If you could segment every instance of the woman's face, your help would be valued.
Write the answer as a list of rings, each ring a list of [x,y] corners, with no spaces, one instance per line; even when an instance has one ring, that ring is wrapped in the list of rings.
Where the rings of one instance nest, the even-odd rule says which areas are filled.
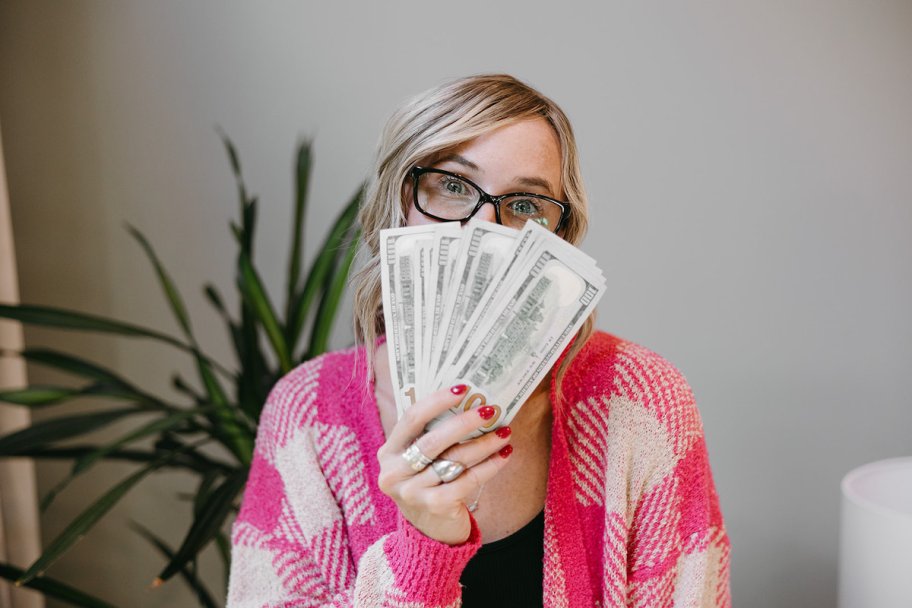
[[[476,184],[487,193],[495,196],[512,192],[525,192],[543,194],[562,201],[563,187],[561,180],[561,157],[560,144],[556,134],[548,122],[542,118],[534,118],[506,125],[453,148],[426,166],[442,169],[462,175]],[[409,227],[438,221],[424,215],[415,206],[408,186],[404,193],[409,204],[406,222]],[[493,204],[484,204],[474,217],[491,222],[497,221]]]

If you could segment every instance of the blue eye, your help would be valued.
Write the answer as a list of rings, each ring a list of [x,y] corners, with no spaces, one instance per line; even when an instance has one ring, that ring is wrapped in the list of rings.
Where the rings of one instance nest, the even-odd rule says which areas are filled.
[[[530,217],[540,215],[540,208],[536,201],[529,199],[518,199],[510,202],[508,205],[509,211],[515,214]]]
[[[457,194],[463,194],[465,190],[465,185],[457,180],[449,179],[445,184],[445,188],[450,192]]]
[[[448,196],[461,197],[468,197],[472,196],[472,189],[463,181],[457,178],[446,176],[440,178],[438,185],[438,189],[444,194]]]

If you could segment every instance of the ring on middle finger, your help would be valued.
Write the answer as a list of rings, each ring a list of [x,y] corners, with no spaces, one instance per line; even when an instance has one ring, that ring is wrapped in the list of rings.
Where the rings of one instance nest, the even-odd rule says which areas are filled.
[[[423,471],[433,461],[421,452],[416,440],[410,444],[406,450],[402,453],[402,457],[408,462],[412,470],[419,472]]]
[[[432,468],[441,480],[442,482],[447,483],[452,481],[458,477],[466,468],[464,464],[455,461],[444,459],[438,459],[433,461]]]

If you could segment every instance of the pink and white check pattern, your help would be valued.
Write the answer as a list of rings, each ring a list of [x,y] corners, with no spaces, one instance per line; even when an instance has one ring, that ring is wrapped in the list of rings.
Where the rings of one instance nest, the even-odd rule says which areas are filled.
[[[635,608],[730,607],[730,546],[712,476],[701,420],[691,389],[681,373],[661,356],[637,344],[597,331],[571,365],[564,379],[562,400],[552,391],[555,411],[545,510],[544,605],[549,608],[606,607]],[[349,348],[306,362],[285,375],[272,389],[263,410],[252,467],[239,514],[232,528],[232,557],[227,608],[351,607],[438,608],[461,606],[460,574],[483,541],[474,518],[471,538],[460,546],[449,546],[424,536],[400,515],[394,503],[378,489],[376,450],[385,442],[378,411],[365,375],[363,348]]]

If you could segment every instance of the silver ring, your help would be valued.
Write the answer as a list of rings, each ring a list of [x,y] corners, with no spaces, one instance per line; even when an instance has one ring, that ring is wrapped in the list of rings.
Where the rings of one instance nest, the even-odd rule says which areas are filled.
[[[463,464],[458,462],[444,459],[434,460],[431,466],[442,482],[447,483],[452,481],[458,477],[466,468]]]
[[[412,470],[419,472],[423,471],[433,461],[423,454],[417,445],[417,441],[414,441],[402,454],[402,456],[409,464]]]

